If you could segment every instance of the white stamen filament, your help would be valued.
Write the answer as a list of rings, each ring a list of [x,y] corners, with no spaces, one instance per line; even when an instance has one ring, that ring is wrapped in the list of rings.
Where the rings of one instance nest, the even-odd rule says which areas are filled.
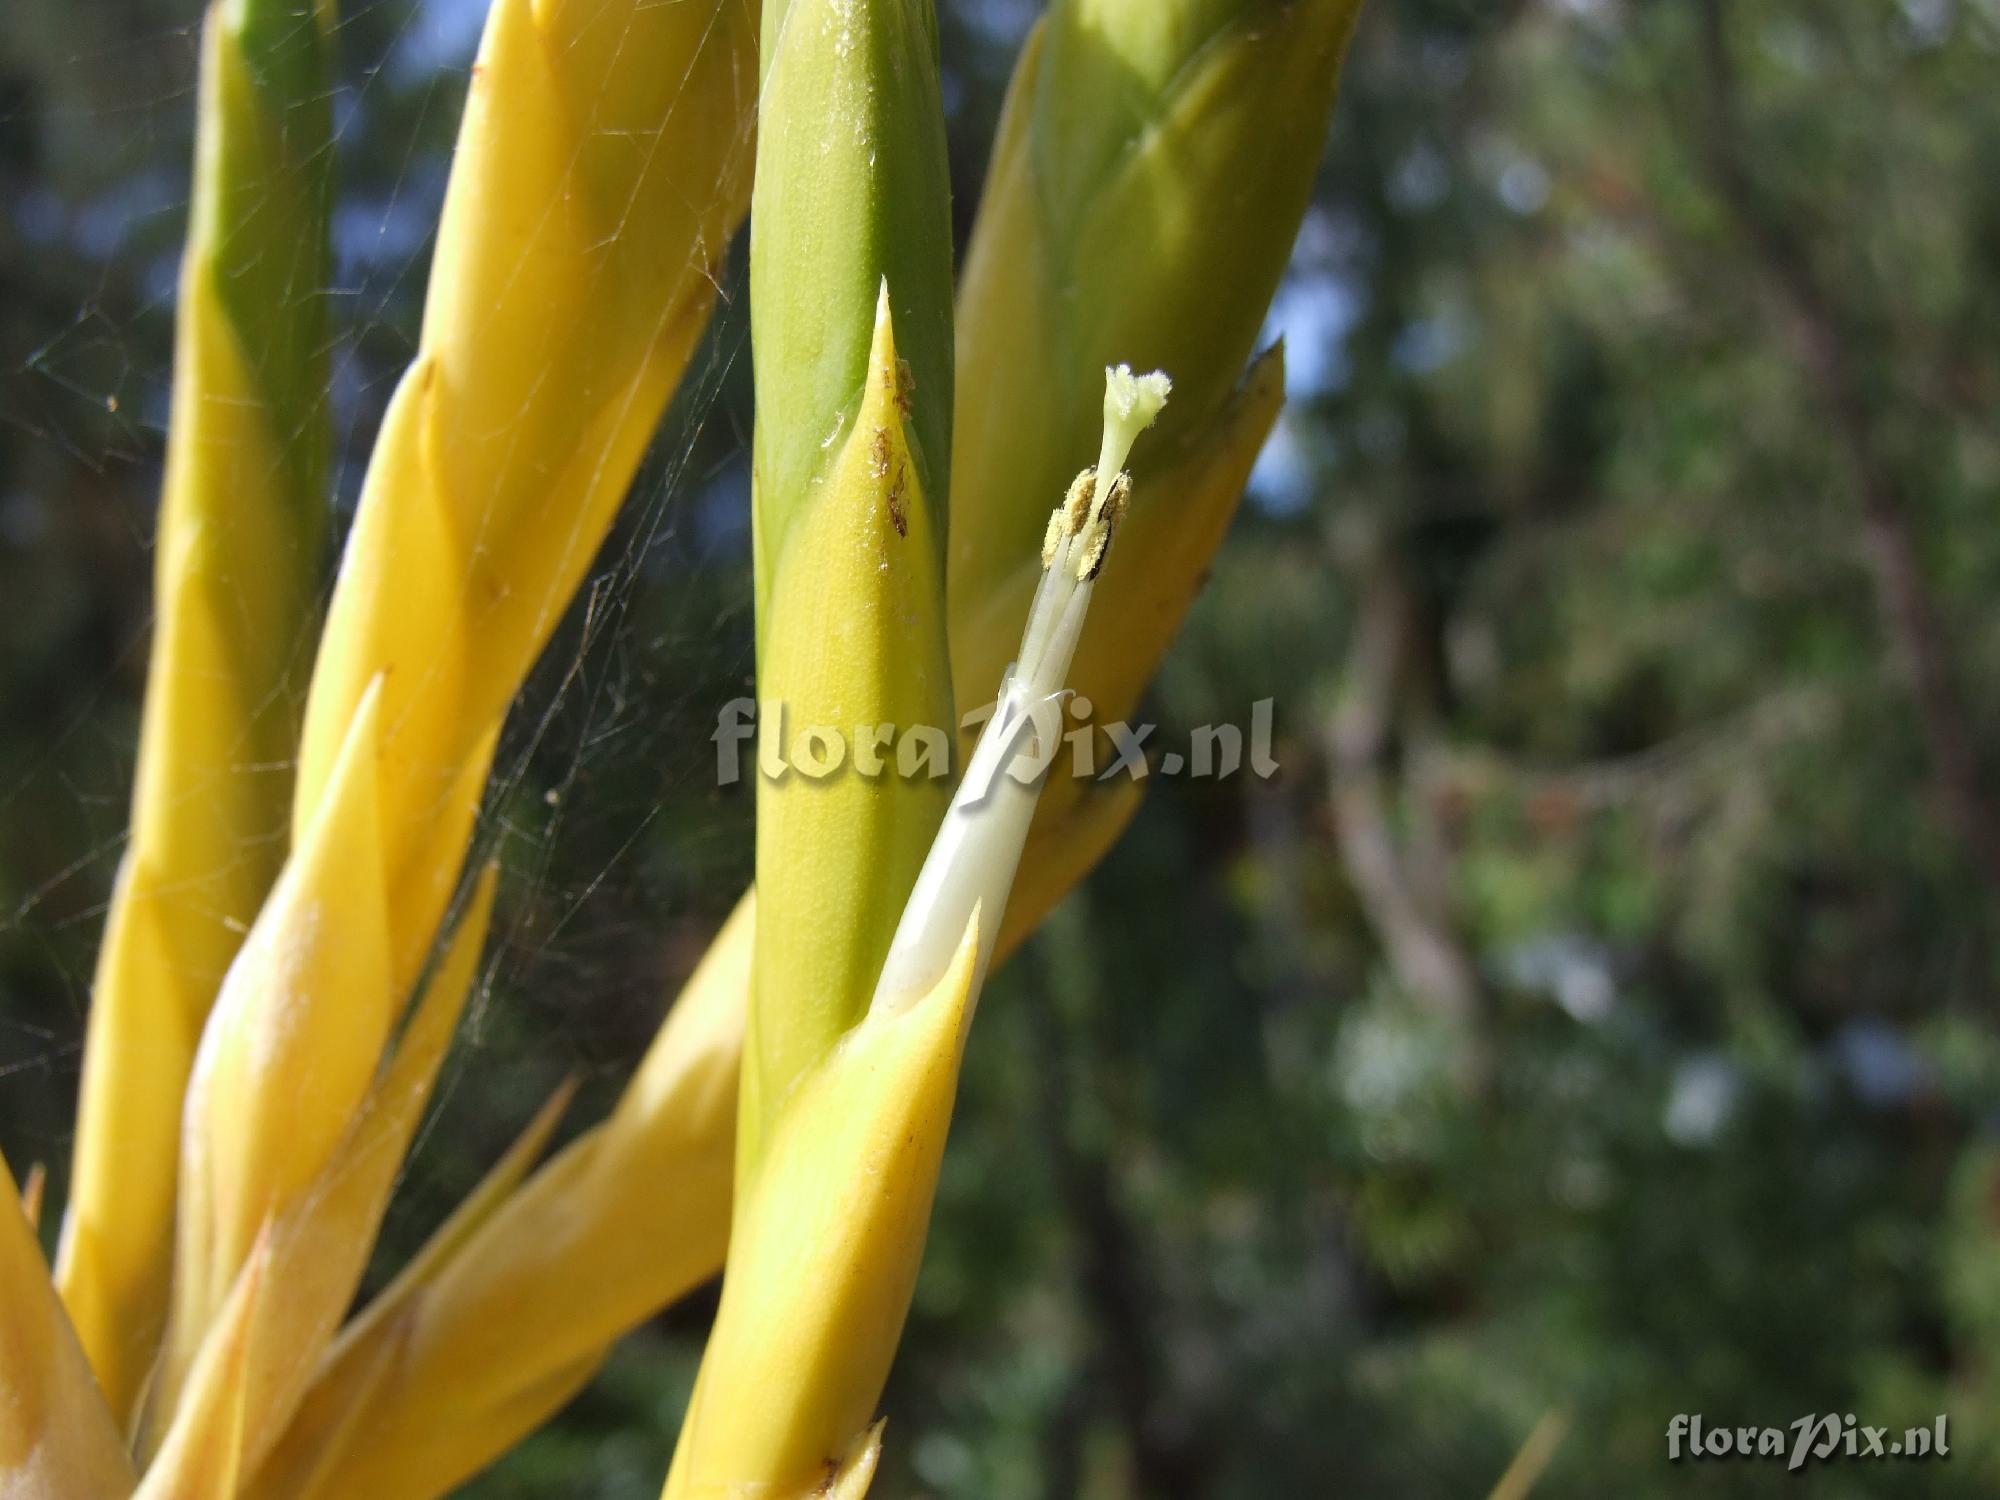
[[[1098,571],[1124,505],[1123,465],[1134,442],[1163,407],[1171,384],[1162,372],[1136,377],[1123,365],[1106,370],[1104,435],[1087,508],[1077,515],[1066,495],[1050,528],[1044,571],[1029,616],[1019,657],[1009,672],[900,919],[870,1009],[897,1014],[928,994],[945,972],[975,911],[980,914],[979,948],[974,973],[975,992],[985,972],[1045,776],[1060,746],[1065,687]]]

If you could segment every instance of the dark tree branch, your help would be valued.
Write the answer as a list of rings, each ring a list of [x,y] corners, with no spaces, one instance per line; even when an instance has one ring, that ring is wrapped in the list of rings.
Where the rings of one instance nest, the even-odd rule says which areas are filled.
[[[1390,765],[1405,721],[1417,649],[1416,597],[1385,542],[1378,538],[1361,545],[1365,555],[1347,570],[1358,580],[1354,636],[1342,675],[1342,698],[1326,732],[1339,851],[1349,879],[1400,990],[1454,1027],[1467,1041],[1462,1081],[1472,1093],[1484,1091],[1488,1072],[1483,1043],[1483,986],[1448,903],[1447,880],[1426,877],[1415,852],[1395,824],[1395,779]]]
[[[1343,698],[1329,732],[1339,846],[1350,881],[1381,942],[1400,987],[1456,1024],[1470,1025],[1478,1010],[1478,983],[1471,964],[1440,913],[1432,911],[1414,874],[1407,866],[1393,822],[1387,763],[1392,743],[1396,695],[1407,640],[1406,602],[1400,589],[1378,575],[1363,587],[1354,641],[1343,676]]]

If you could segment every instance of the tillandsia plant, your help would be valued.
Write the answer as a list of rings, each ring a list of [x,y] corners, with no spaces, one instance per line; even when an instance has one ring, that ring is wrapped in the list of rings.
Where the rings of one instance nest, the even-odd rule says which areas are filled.
[[[957,299],[955,386],[949,522],[953,558],[945,619],[955,681],[974,704],[999,682],[1040,572],[1035,551],[1045,496],[1012,476],[1056,488],[1089,444],[1097,403],[1087,381],[1123,347],[1183,359],[1182,388],[1149,444],[1159,458],[1083,641],[1074,679],[1110,719],[1130,710],[1164,654],[1221,538],[1282,397],[1282,354],[1272,348],[1243,371],[1308,200],[1356,0],[1236,0],[1224,5],[1187,0],[1058,1],[1032,34],[1015,73]],[[314,1431],[329,1433],[311,1493],[422,1497],[442,1492],[537,1424],[589,1375],[615,1338],[719,1269],[731,1207],[731,1159],[758,903],[747,893],[686,985],[616,1110],[498,1202],[441,1234],[416,1277],[342,1334],[310,1400]],[[1138,784],[1058,780],[1045,791],[994,946],[1001,961],[1108,847],[1138,805]],[[849,340],[874,339],[876,299],[857,240],[840,248],[852,303]],[[912,368],[915,444],[939,412]],[[788,103],[783,112],[798,132],[825,127],[825,114]],[[908,358],[911,314],[895,315],[890,328]],[[799,284],[825,290],[836,276],[813,270]],[[1148,239],[1119,240],[1120,223],[1145,226]],[[985,534],[991,562],[966,541]],[[874,943],[886,942],[879,896]],[[795,321],[814,311],[794,298]]]
[[[954,308],[937,28],[929,0],[494,1],[451,172],[418,351],[385,416],[300,704],[325,475],[322,383],[328,9],[216,0],[204,49],[201,142],[160,540],[160,616],[129,849],[100,964],[59,1298],[40,1268],[32,1196],[0,1209],[0,1455],[10,1495],[439,1496],[532,1428],[589,1378],[617,1335],[724,1266],[723,1300],[667,1483],[668,1495],[862,1493],[880,1452],[876,1409],[916,1278],[966,1030],[985,975],[1110,845],[1138,795],[1048,775],[1068,684],[1114,718],[1132,709],[1192,599],[1283,395],[1278,350],[1245,367],[1310,191],[1354,0],[1055,0],[1016,68]],[[721,256],[752,195],[752,104],[760,111],[751,253],[755,616],[765,725],[935,728],[936,765],[886,767],[865,737],[846,776],[758,785],[757,879],[698,966],[613,1115],[533,1170],[565,1101],[558,1093],[423,1251],[364,1307],[349,1304],[478,967],[497,876],[463,870],[502,717],[593,557],[706,317]],[[950,726],[998,689],[997,704],[952,791]]]
[[[1243,371],[1309,197],[1356,0],[1056,2],[1022,50],[957,297],[955,381],[953,482],[947,511],[956,566],[947,598],[947,632],[956,683],[975,705],[1000,680],[1040,571],[1035,551],[1043,499],[1014,475],[1057,487],[1090,441],[1097,403],[1086,383],[1120,348],[1185,351],[1181,391],[1149,443],[1159,460],[1082,644],[1075,679],[1115,719],[1137,702],[1193,598],[1283,396],[1282,351],[1268,350]],[[612,1117],[581,1136],[461,1236],[441,1239],[419,1289],[398,1300],[396,1317],[368,1319],[346,1332],[318,1390],[328,1409],[352,1413],[317,1494],[433,1495],[529,1429],[580,1383],[615,1338],[719,1269],[730,1208],[729,1162],[758,903],[747,893],[690,979]],[[993,953],[1001,961],[1104,852],[1136,808],[1139,786],[1057,780],[1043,796]],[[990,566],[973,568],[966,537],[992,536]],[[1146,58],[1152,85],[1138,94],[1128,57]],[[1119,223],[1146,225],[1150,239],[1118,240]],[[1060,169],[1087,148],[1094,172]],[[1044,388],[1054,380],[1069,394],[1059,412]],[[912,412],[935,418],[916,388]]]

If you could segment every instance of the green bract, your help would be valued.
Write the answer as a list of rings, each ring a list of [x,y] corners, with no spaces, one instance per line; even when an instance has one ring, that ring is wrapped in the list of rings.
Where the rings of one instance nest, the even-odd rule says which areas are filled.
[[[758,605],[761,617],[770,576],[796,514],[811,498],[858,407],[881,284],[887,282],[898,355],[908,368],[909,424],[921,488],[939,502],[949,466],[953,381],[949,186],[939,93],[936,24],[929,0],[767,0],[762,24],[763,76],[751,235],[750,273],[757,416],[755,439]]]
[[[953,704],[945,640],[942,503],[952,411],[949,203],[933,12],[927,0],[792,0],[767,6],[751,252],[752,336],[758,408],[754,452],[758,659],[763,745],[788,758],[805,732],[829,730],[857,754],[817,777],[803,764],[757,778],[757,869],[759,904],[738,1155],[739,1181],[755,1167],[765,1126],[794,1084],[865,1008],[894,926],[946,801],[945,765],[867,770],[860,761],[864,728],[890,724],[899,738],[925,725],[949,733]]]
[[[1309,198],[1357,0],[1058,0],[1030,39],[1009,91],[959,296],[959,381],[978,397],[960,409],[954,458],[950,585],[954,611],[981,603],[995,576],[1033,553],[1045,518],[1045,495],[1062,490],[1095,439],[1096,386],[1107,363],[1173,371],[1175,402],[1135,454],[1135,472],[1189,443],[1213,423],[1247,363]],[[1157,487],[1145,523],[1174,525],[1177,496]]]
[[[131,826],[94,979],[69,1201],[57,1281],[115,1417],[130,1420],[160,1338],[171,1270],[177,1144],[184,1085],[217,987],[281,863],[299,741],[298,709],[323,557],[330,442],[326,410],[333,8],[323,2],[303,11],[289,0],[216,0],[204,24],[194,180],[180,286],[171,416],[154,562],[155,615]]]
[[[326,0],[302,8],[295,0],[243,0],[217,13],[228,45],[217,82],[226,125],[207,144],[217,168],[213,195],[199,199],[194,212],[214,218],[196,232],[213,234],[213,277],[271,409],[300,510],[293,519],[317,540],[324,528],[324,494],[331,437],[323,416],[329,342],[326,313],[329,261],[327,226],[332,194],[332,98],[334,6]]]

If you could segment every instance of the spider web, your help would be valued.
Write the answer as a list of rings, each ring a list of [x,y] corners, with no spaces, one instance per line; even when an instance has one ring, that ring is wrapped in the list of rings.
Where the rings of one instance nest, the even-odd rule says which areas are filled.
[[[45,1161],[60,1205],[95,949],[125,837],[151,616],[151,569],[171,375],[175,288],[187,213],[200,24],[191,6],[123,0],[78,12],[52,5],[10,13],[0,123],[12,210],[0,234],[6,308],[0,339],[0,585],[6,733],[0,739],[0,1125],[17,1172]],[[748,874],[749,797],[716,789],[709,735],[716,703],[745,692],[752,660],[748,599],[746,323],[740,248],[726,272],[720,308],[599,557],[509,716],[468,865],[498,859],[503,892],[483,971],[385,1235],[385,1260],[399,1259],[566,1073],[584,1081],[571,1129],[602,1118],[674,992]],[[343,5],[337,33],[328,407],[334,435],[333,534],[345,534],[386,402],[414,352],[434,232],[485,0],[370,0]]]

